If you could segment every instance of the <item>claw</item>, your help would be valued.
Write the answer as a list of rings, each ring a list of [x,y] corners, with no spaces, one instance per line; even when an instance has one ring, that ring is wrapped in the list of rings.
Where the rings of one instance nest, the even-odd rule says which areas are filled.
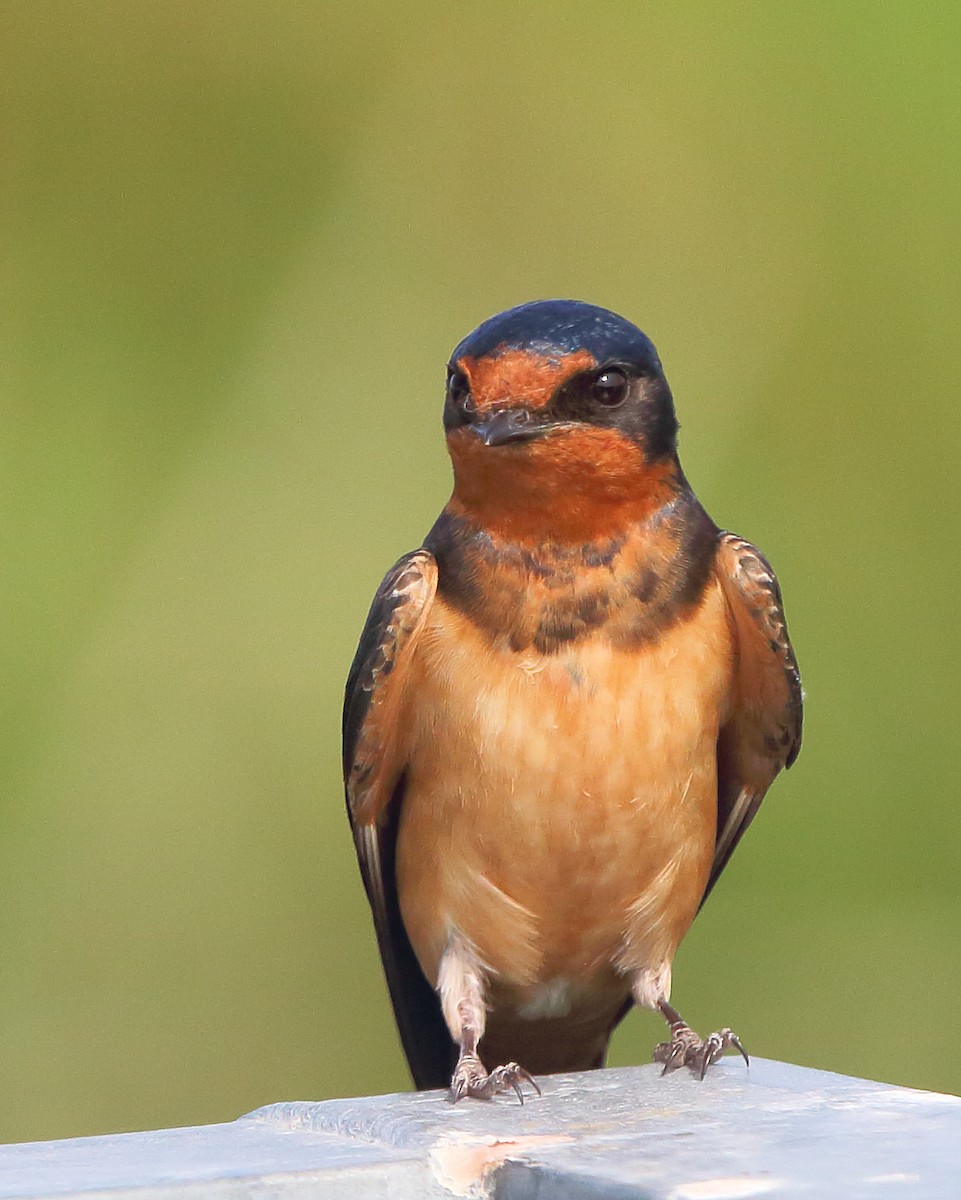
[[[512,1087],[521,1105],[525,1103],[521,1084],[525,1083],[530,1085],[539,1096],[542,1090],[527,1070],[515,1062],[511,1062],[492,1071],[489,1077],[489,1083],[492,1095]]]
[[[724,1043],[720,1034],[713,1032],[705,1039],[696,1056],[695,1062],[699,1069],[699,1077],[703,1080],[708,1066],[716,1062],[722,1052]]]
[[[521,1081],[531,1086],[537,1095],[541,1096],[542,1092],[540,1087],[532,1075],[527,1070],[515,1063],[516,1064],[512,1064]]]
[[[684,1063],[687,1049],[685,1042],[681,1040],[677,1040],[664,1044],[665,1050],[664,1065],[661,1074],[663,1076],[676,1070]]]
[[[499,1094],[512,1090],[516,1094],[520,1104],[524,1104],[525,1100],[522,1085],[529,1084],[539,1097],[542,1093],[538,1084],[526,1069],[513,1062],[498,1067],[487,1074],[478,1058],[464,1058],[457,1064],[450,1088],[450,1099],[454,1104],[466,1096],[488,1100]]]
[[[744,1059],[746,1066],[750,1065],[749,1057],[740,1040],[728,1027],[711,1033],[707,1038],[703,1039],[680,1020],[671,1022],[671,1041],[659,1044],[654,1050],[654,1060],[663,1063],[662,1076],[677,1069],[682,1065],[687,1065],[703,1080],[709,1067],[717,1062],[728,1048],[735,1048]]]
[[[750,1059],[743,1045],[737,1035],[728,1030],[730,1044],[736,1048],[744,1060],[747,1067],[750,1068]]]

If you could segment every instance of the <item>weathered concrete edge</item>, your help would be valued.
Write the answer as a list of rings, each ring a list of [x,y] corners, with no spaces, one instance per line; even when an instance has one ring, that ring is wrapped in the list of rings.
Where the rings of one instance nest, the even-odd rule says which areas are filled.
[[[897,1184],[897,1199],[961,1195],[961,1100],[757,1059],[748,1073],[738,1060],[727,1060],[701,1083],[684,1071],[662,1080],[653,1066],[543,1079],[544,1097],[520,1107],[508,1096],[489,1104],[447,1104],[440,1092],[271,1105],[223,1125],[0,1147],[0,1200],[294,1200],[325,1198],[493,1196],[498,1200],[529,1200],[544,1196],[647,1200],[698,1194],[697,1187],[722,1180],[729,1195],[862,1196],[876,1200],[881,1186]]]

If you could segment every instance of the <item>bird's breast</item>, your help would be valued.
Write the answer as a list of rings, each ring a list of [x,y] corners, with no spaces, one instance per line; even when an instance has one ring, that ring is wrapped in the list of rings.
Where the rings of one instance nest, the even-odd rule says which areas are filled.
[[[466,940],[500,984],[514,991],[518,1003],[562,1003],[572,981],[586,981],[672,954],[697,910],[713,855],[716,819],[716,742],[731,677],[731,635],[720,589],[711,582],[687,618],[637,648],[618,646],[600,632],[556,653],[512,652],[439,596],[419,642],[402,721],[408,767],[397,849],[398,892],[405,925],[425,972],[431,980],[452,932]]]

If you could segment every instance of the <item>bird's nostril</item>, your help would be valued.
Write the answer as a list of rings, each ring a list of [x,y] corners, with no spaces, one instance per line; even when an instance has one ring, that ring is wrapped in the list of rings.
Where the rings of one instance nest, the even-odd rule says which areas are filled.
[[[531,414],[525,410],[520,410],[513,414],[513,420],[514,424],[520,426],[525,425],[531,421]]]

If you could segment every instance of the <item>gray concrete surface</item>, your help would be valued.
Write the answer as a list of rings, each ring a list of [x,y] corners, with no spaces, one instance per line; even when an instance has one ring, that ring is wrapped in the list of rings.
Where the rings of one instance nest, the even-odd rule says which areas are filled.
[[[522,1108],[512,1097],[450,1106],[439,1092],[272,1105],[227,1124],[0,1147],[0,1198],[78,1197],[117,1200],[338,1200],[348,1198],[490,1197],[494,1200],[627,1200],[738,1200],[751,1197],[841,1197],[871,1200],[961,1200],[961,1098],[885,1085],[765,1060],[754,1060],[749,1072],[739,1059],[728,1058],[700,1082],[684,1071],[663,1079],[654,1066],[543,1078],[544,1097],[532,1097]]]

